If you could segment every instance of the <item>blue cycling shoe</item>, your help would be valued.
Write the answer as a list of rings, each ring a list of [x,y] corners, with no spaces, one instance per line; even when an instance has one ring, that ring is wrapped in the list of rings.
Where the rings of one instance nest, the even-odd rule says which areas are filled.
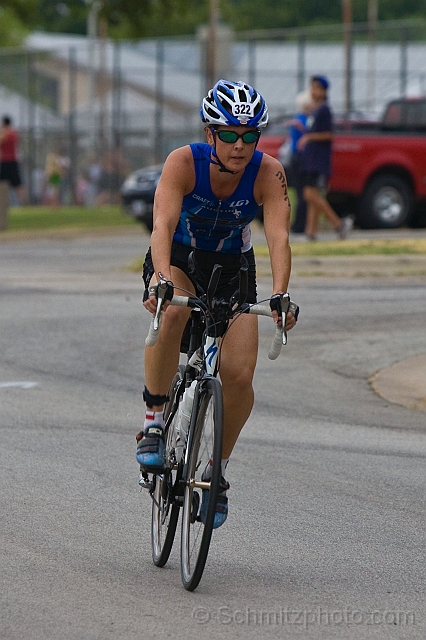
[[[154,424],[142,431],[136,436],[137,444],[136,458],[144,471],[153,473],[164,471],[165,461],[164,446],[164,434],[161,426]]]
[[[227,518],[228,512],[228,500],[226,492],[230,487],[229,483],[221,476],[220,485],[220,491],[218,495],[213,525],[213,530],[223,525]],[[210,493],[210,489],[202,489],[202,502],[199,517],[200,520],[205,524],[209,502]]]

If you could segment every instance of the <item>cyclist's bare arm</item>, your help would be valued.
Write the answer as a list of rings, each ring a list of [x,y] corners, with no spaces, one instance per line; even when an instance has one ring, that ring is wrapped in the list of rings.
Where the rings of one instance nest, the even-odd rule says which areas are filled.
[[[273,294],[287,292],[291,267],[291,252],[289,242],[290,216],[290,204],[288,196],[287,182],[283,166],[271,156],[264,154],[255,187],[255,196],[258,202],[263,202],[264,229],[270,256],[273,284]],[[296,321],[292,313],[287,314],[286,330],[290,329],[295,325]],[[273,313],[273,317],[277,322],[277,314]]]
[[[157,281],[159,272],[167,280],[171,280],[170,259],[172,240],[180,215],[184,195],[191,192],[195,183],[195,173],[193,165],[191,149],[188,145],[174,151],[169,155],[165,163],[156,191],[154,203],[153,230],[151,237],[151,249],[153,263]],[[156,311],[157,303],[155,296],[151,295],[143,304],[152,314]]]

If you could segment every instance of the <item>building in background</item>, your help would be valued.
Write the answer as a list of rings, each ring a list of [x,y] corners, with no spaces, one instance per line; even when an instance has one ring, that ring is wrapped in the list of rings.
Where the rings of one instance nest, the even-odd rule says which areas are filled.
[[[47,154],[64,148],[71,162],[69,178],[71,199],[75,198],[78,178],[107,154],[120,152],[125,158],[129,170],[162,161],[173,148],[200,138],[202,131],[199,116],[199,105],[205,92],[206,64],[206,32],[201,28],[197,37],[145,40],[135,43],[114,43],[106,39],[54,34],[34,33],[28,37],[22,51],[3,49],[0,53],[0,106],[3,112],[12,113],[23,140],[21,147],[24,175],[30,196],[34,201],[37,190],[33,178],[44,164]],[[336,114],[343,112],[345,104],[345,50],[341,32],[333,28],[317,28],[236,34],[226,27],[219,31],[220,44],[217,71],[219,76],[245,80],[258,88],[267,99],[272,120],[292,114],[296,94],[306,87],[310,76],[319,72],[327,74],[331,81],[330,102]],[[377,29],[378,39],[373,43],[361,32],[354,35],[351,52],[351,108],[376,118],[390,99],[404,95],[421,95],[426,93],[426,43],[421,38],[425,26],[418,20],[415,27],[398,24],[387,25],[386,31]],[[370,64],[374,45],[374,67]]]

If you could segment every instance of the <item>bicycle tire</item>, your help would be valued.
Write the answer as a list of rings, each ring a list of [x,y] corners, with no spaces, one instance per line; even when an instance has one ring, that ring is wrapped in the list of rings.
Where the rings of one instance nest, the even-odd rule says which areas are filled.
[[[211,540],[221,475],[222,442],[223,422],[223,406],[222,389],[218,380],[214,378],[208,378],[201,382],[201,388],[196,408],[197,414],[196,419],[192,420],[187,447],[184,499],[182,521],[181,550],[181,574],[184,587],[189,591],[193,591],[198,585],[201,579],[207,558]],[[198,513],[201,491],[192,485],[192,481],[199,482],[206,465],[212,456],[213,461],[208,508],[204,525],[200,519]]]
[[[167,429],[165,446],[166,466],[164,474],[155,474],[153,478],[154,483],[151,524],[151,535],[152,557],[154,564],[158,567],[164,567],[169,557],[173,544],[179,516],[180,505],[175,501],[177,488],[180,487],[180,481],[182,470],[182,464],[176,465],[174,458],[175,434],[176,422],[178,414],[176,403],[177,398],[186,368],[180,364],[170,386],[168,395],[169,399],[164,408],[164,418],[167,425],[171,412],[175,412]]]

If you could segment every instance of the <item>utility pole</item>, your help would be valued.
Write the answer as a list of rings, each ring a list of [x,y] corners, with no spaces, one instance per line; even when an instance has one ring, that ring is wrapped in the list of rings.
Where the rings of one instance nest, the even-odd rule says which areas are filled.
[[[108,84],[106,68],[106,55],[108,26],[105,17],[99,17],[99,14],[103,7],[103,0],[86,0],[90,6],[87,24],[88,33],[91,50],[89,64],[91,68],[90,106],[93,110],[93,100],[97,97],[99,106],[99,113],[97,116],[94,110],[93,111],[95,119],[93,131],[94,135],[93,137],[96,141],[96,117],[98,128],[98,143],[100,151],[103,155],[106,151],[107,146],[106,127],[106,95],[108,88]],[[93,54],[96,49],[97,55],[96,63]]]
[[[99,12],[102,7],[102,0],[85,0],[89,7],[89,11],[87,19],[87,25],[86,27],[87,31],[87,35],[90,40],[96,40],[98,33],[98,16]]]
[[[88,68],[89,90],[89,107],[91,111],[89,137],[91,141],[91,147],[94,152],[96,151],[96,140],[97,116],[93,108],[93,104],[96,96],[97,74],[97,69],[99,56],[98,37],[99,33],[98,26],[99,13],[102,7],[102,0],[85,0],[89,10],[88,11],[86,27],[86,33],[88,41]]]
[[[97,92],[99,104],[99,144],[102,155],[104,155],[107,150],[107,144],[106,121],[107,117],[106,98],[108,89],[107,66],[107,37],[108,27],[106,19],[103,16],[99,21],[99,37],[98,41],[99,45],[99,69],[97,87]]]
[[[344,39],[344,58],[345,80],[345,109],[348,113],[352,107],[351,83],[352,67],[351,61],[352,49],[352,0],[342,0],[343,33]]]
[[[368,37],[369,41],[368,48],[368,66],[367,99],[368,109],[374,109],[376,97],[375,94],[376,89],[375,85],[376,65],[376,43],[377,33],[378,11],[378,0],[368,0],[368,13],[367,17],[368,21]]]
[[[213,87],[217,80],[217,30],[219,14],[218,0],[209,0],[209,24],[207,44],[207,63],[206,68],[207,72],[206,77],[207,88],[209,89]]]

